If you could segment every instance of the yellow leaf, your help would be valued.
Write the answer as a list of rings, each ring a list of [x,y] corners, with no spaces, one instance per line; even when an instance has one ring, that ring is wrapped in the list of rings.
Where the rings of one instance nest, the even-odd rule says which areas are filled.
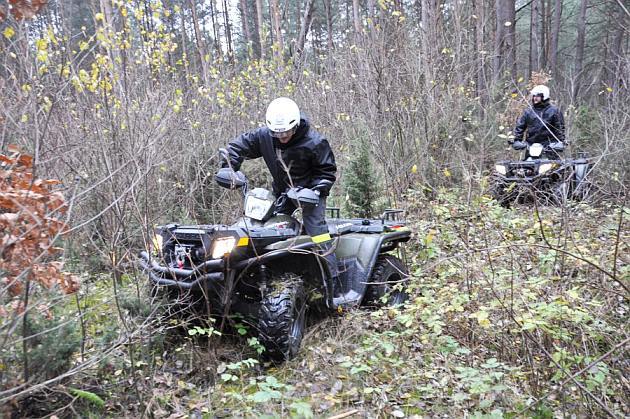
[[[79,46],[80,50],[83,51],[87,49],[88,49],[89,45],[87,42],[83,41],[79,44]]]
[[[8,39],[9,39],[14,36],[15,32],[12,27],[8,27],[3,31],[3,35]]]
[[[43,51],[47,50],[48,46],[48,43],[46,39],[38,39],[36,42],[36,46],[39,51]]]
[[[478,319],[478,321],[479,325],[483,328],[490,328],[491,324],[489,320],[486,318],[482,318],[484,319]]]
[[[450,177],[451,175],[450,170],[449,172],[448,168],[444,168],[443,172],[446,177]]]
[[[23,124],[24,123],[28,122],[28,116],[27,114],[23,114],[20,120]]]
[[[606,91],[610,93],[611,92],[613,92],[613,89],[611,87],[607,87],[606,90]]]
[[[411,169],[411,173],[415,173],[413,174],[417,173],[417,171],[418,169],[416,164],[414,164]]]
[[[96,21],[103,21],[104,19],[104,14],[102,13],[96,13],[95,16]]]

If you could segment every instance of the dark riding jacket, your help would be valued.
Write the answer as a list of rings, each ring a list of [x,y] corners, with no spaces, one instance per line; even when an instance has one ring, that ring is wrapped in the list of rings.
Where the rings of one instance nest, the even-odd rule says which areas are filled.
[[[526,130],[528,135],[526,139],[528,143],[541,143],[545,145],[555,141],[565,141],[565,127],[563,114],[558,108],[547,100],[539,104],[528,107],[518,120],[514,132],[514,141],[522,141]]]
[[[270,131],[266,126],[242,134],[227,145],[231,167],[238,171],[244,159],[253,159],[262,157],[271,173],[273,180],[272,190],[277,196],[291,187],[317,188],[322,196],[327,196],[331,185],[336,179],[336,165],[334,156],[328,141],[320,134],[311,127],[308,120],[302,115],[298,128],[290,141],[286,144],[281,143],[270,135]],[[323,186],[318,186],[323,179],[332,182]]]

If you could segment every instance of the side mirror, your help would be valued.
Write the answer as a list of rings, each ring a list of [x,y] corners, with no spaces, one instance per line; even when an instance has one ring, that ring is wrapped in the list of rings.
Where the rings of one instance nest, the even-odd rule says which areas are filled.
[[[320,194],[317,192],[307,188],[291,188],[287,193],[288,198],[292,200],[297,204],[301,206],[315,206],[319,204]]]
[[[235,172],[230,168],[222,168],[215,174],[215,181],[222,187],[229,189],[237,189],[242,187],[247,184],[247,179],[244,174],[240,171]]]

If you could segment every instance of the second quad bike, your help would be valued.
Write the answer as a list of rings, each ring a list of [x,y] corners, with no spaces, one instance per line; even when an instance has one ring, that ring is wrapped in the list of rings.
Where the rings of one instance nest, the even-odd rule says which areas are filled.
[[[305,332],[308,310],[316,307],[330,313],[357,306],[403,303],[406,298],[405,285],[409,276],[400,245],[410,240],[411,232],[402,219],[402,210],[387,210],[377,219],[342,219],[335,208],[336,217],[327,219],[338,264],[338,278],[333,279],[321,250],[311,237],[303,234],[301,222],[295,215],[278,213],[279,201],[290,198],[300,206],[315,205],[319,196],[311,189],[295,188],[277,197],[264,188],[247,189],[247,180],[242,173],[222,168],[215,178],[220,185],[231,189],[244,188],[244,215],[230,225],[191,225],[167,224],[156,228],[152,248],[140,254],[140,263],[155,286],[166,290],[170,298],[180,298],[185,295],[204,301],[213,315],[227,317],[236,314],[251,324],[265,350],[262,355],[267,361],[280,362],[296,356]],[[398,249],[399,257],[392,252]]]
[[[490,179],[490,195],[502,205],[508,207],[514,202],[525,203],[539,198],[544,202],[561,205],[568,199],[586,199],[590,189],[590,183],[588,176],[591,169],[591,163],[587,158],[569,159],[561,159],[560,155],[564,150],[564,144],[560,142],[555,142],[545,145],[538,143],[531,144],[517,141],[513,145],[514,150],[524,150],[524,159],[519,161],[507,160],[497,162]]]

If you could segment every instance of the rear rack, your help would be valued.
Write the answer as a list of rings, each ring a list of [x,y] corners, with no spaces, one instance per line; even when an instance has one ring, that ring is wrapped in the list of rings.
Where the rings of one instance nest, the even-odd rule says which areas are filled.
[[[337,217],[326,218],[331,234],[335,235],[339,235],[347,233],[372,233],[376,234],[397,231],[402,229],[406,229],[406,222],[403,216],[405,210],[397,209],[386,209],[378,218],[372,219],[350,218],[339,218],[340,211],[339,208],[327,208],[326,211],[333,215],[337,215]]]

